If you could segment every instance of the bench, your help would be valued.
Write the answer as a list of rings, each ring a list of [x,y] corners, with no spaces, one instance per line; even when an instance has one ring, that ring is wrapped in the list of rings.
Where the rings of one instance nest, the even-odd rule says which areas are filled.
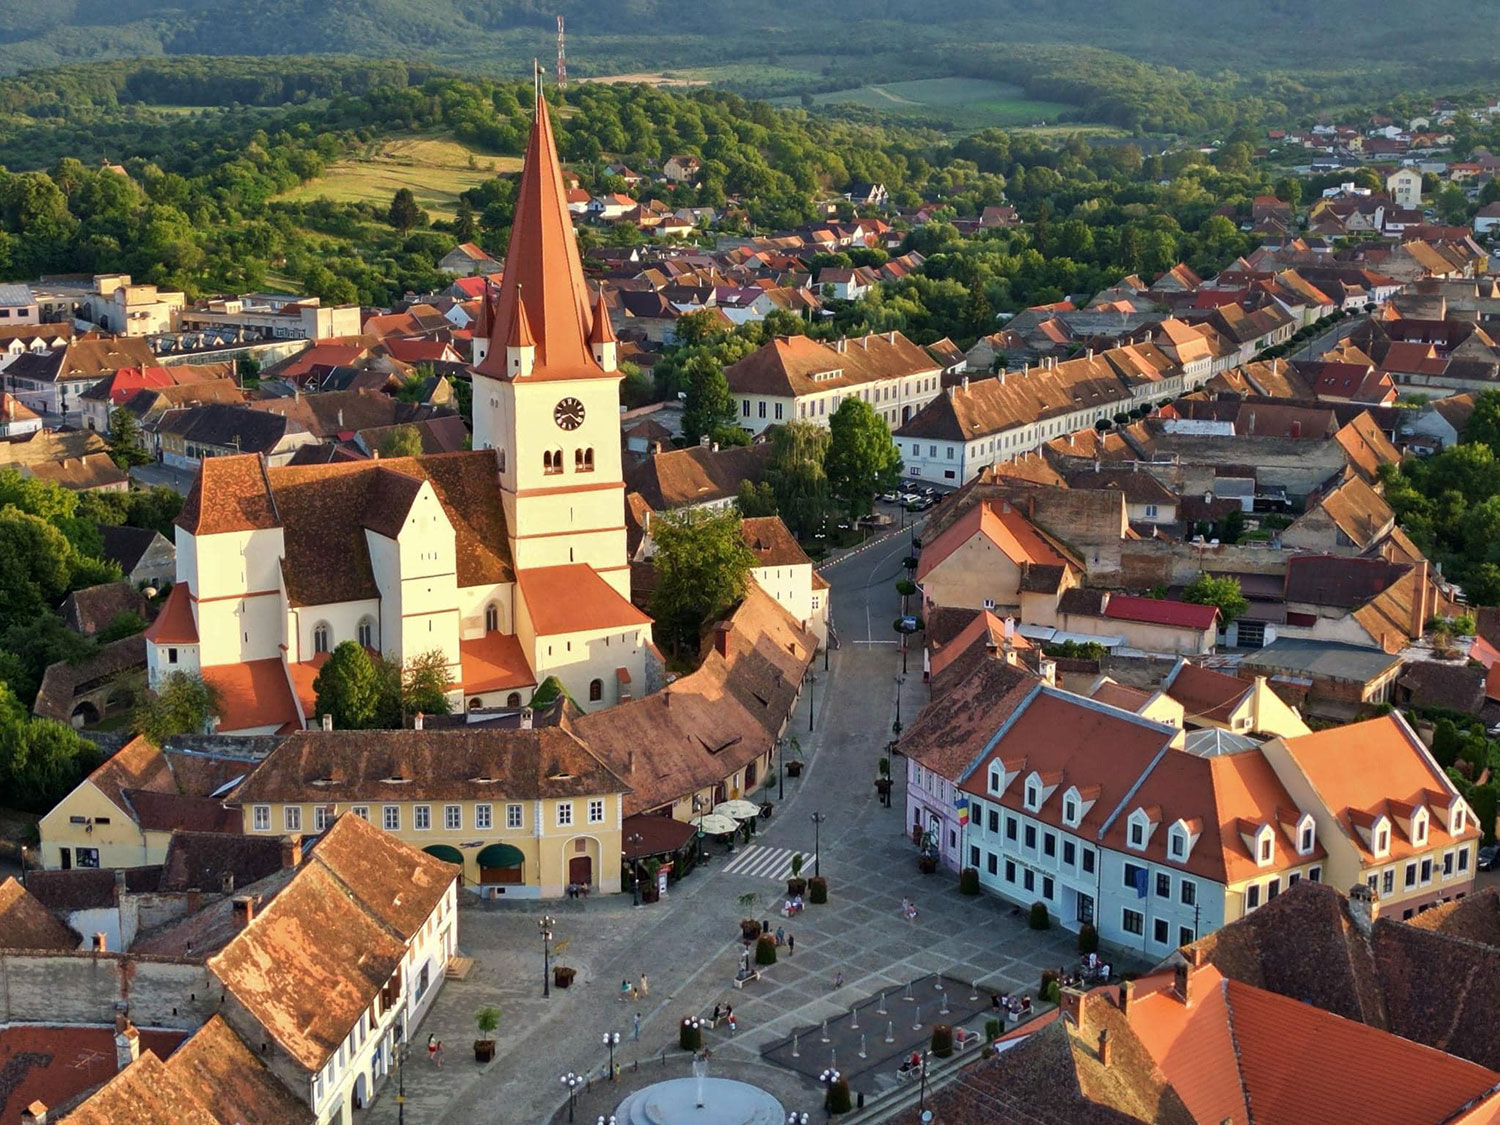
[[[743,978],[737,977],[734,981],[734,988],[741,989],[748,983],[752,981],[758,981],[761,976],[760,970],[753,970],[749,975]]]

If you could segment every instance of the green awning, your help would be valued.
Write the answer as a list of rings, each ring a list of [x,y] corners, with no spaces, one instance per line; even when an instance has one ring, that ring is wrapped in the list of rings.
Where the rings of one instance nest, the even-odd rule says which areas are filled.
[[[424,852],[446,862],[462,866],[464,862],[464,857],[458,849],[449,845],[437,844],[423,848]]]
[[[477,865],[484,868],[509,868],[523,866],[524,855],[518,848],[505,844],[491,844],[480,850],[476,857]]]

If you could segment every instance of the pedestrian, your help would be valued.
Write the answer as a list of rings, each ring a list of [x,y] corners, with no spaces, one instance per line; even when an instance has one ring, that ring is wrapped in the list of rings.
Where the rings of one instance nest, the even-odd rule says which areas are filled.
[[[793,934],[789,933],[787,935],[787,946],[789,955],[793,955],[795,950],[795,939]]]
[[[638,1011],[633,1018],[633,1039],[638,1041],[640,1036],[641,1015]]]
[[[632,992],[632,988],[628,979],[622,981],[619,1000],[623,1001],[628,999]]]
[[[444,1048],[441,1039],[438,1039],[435,1059],[437,1067],[440,1069],[444,1066]]]
[[[720,1003],[716,1003],[712,1013],[712,1024],[716,1026],[721,1017],[722,1007]]]
[[[775,932],[775,943],[778,947],[785,944],[785,931],[783,927],[778,926]]]
[[[435,1034],[429,1034],[427,1045],[427,1050],[429,1061],[436,1065],[439,1044]]]
[[[727,1019],[730,1035],[733,1036],[737,1029],[737,1019],[734,1014],[731,1006],[728,1011]]]
[[[649,984],[647,975],[643,971],[640,975],[638,986],[638,993],[641,998],[646,998],[649,994]]]

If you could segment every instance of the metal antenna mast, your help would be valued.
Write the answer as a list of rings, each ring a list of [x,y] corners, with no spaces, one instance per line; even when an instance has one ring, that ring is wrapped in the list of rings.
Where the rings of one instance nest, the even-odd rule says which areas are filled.
[[[567,83],[565,43],[565,23],[563,14],[557,14],[557,48],[556,79],[559,89],[566,89]]]

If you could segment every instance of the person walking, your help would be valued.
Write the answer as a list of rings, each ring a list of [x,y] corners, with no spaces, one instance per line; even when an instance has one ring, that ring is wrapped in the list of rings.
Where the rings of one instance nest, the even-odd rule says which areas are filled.
[[[427,1051],[430,1062],[436,1065],[436,1060],[438,1048],[438,1041],[435,1034],[429,1034],[427,1045]]]
[[[646,998],[649,994],[649,984],[647,975],[643,972],[639,976],[638,991],[640,998]]]
[[[632,990],[629,980],[622,980],[619,999],[623,1001],[627,1000],[631,994]]]
[[[787,935],[787,946],[789,956],[794,955],[795,949],[795,936],[789,932]]]
[[[729,1029],[730,1035],[733,1036],[737,1029],[737,1020],[731,1003],[726,1006],[726,1019]]]
[[[638,1011],[633,1018],[633,1039],[638,1041],[640,1036],[641,1015]]]

